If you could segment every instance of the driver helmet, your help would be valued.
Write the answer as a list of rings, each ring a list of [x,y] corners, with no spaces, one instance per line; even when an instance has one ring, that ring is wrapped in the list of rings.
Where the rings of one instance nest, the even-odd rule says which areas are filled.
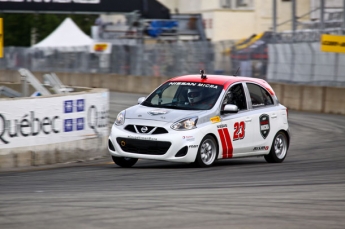
[[[189,88],[187,94],[187,98],[188,96],[189,103],[195,103],[201,101],[202,97],[201,89],[199,88]]]

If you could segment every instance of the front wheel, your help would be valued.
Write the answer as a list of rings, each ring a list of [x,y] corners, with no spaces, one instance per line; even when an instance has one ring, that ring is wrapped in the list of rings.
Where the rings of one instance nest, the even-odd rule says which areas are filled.
[[[120,157],[116,157],[112,156],[112,158],[115,164],[121,167],[129,168],[133,166],[138,160],[137,158]]]
[[[288,146],[288,142],[287,137],[285,133],[281,131],[279,131],[276,135],[273,141],[270,152],[268,155],[265,155],[265,160],[270,163],[279,163],[283,162],[287,154]]]
[[[197,156],[195,162],[199,167],[208,167],[214,164],[218,154],[218,149],[216,141],[214,138],[214,137],[208,135],[204,137],[199,147]]]

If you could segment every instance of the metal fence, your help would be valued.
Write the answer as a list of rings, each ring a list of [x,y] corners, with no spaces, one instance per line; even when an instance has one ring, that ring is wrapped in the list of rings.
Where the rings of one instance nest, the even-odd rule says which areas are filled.
[[[320,51],[320,46],[319,42],[305,42],[301,43],[272,44],[268,45],[269,57],[267,80],[271,81],[317,85],[338,86],[345,86],[345,54],[325,52]]]
[[[76,51],[51,49],[39,49],[12,47],[6,47],[4,51],[4,58],[0,59],[0,69],[11,69],[15,70],[23,67],[35,71],[62,72],[97,73],[112,73],[126,75],[167,76],[172,76],[195,73],[204,68],[209,73],[214,73],[214,54],[213,45],[209,42],[183,42],[185,43],[161,44],[150,44],[133,46],[127,45],[113,45],[111,54],[106,54],[90,53],[86,46],[84,51],[80,50]]]
[[[171,77],[181,75],[198,73],[200,69],[204,69],[209,74],[216,74],[233,75],[239,67],[238,75],[249,76],[279,82],[311,84],[335,86],[345,86],[345,54],[325,53],[320,51],[319,38],[311,34],[293,38],[284,34],[277,43],[266,45],[264,53],[247,53],[234,54],[232,50],[236,41],[223,41],[214,43],[206,42],[195,42],[151,44],[133,46],[129,45],[113,45],[111,54],[97,54],[89,52],[89,48],[85,47],[85,51],[78,51],[47,49],[41,50],[37,49],[13,47],[5,47],[5,57],[0,60],[0,69],[9,69],[16,70],[23,67],[32,71],[57,72],[100,73],[112,73],[124,75],[153,76],[166,76]]]

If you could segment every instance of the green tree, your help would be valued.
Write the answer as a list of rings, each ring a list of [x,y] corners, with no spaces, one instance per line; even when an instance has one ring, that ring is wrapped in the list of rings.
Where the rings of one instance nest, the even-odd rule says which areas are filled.
[[[0,14],[0,17],[3,18],[3,22],[4,42],[4,46],[30,46],[31,34],[31,23],[33,16],[34,15],[26,14]]]
[[[31,46],[31,41],[34,36],[36,43],[41,41],[57,28],[66,17],[70,17],[86,34],[90,35],[91,31],[91,27],[98,15],[83,15],[51,14],[17,14],[7,13],[5,14],[0,14],[3,19],[4,27],[4,46],[22,46],[26,47]]]

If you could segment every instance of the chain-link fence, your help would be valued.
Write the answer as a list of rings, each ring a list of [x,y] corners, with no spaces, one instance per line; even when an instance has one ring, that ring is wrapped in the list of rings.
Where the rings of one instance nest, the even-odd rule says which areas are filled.
[[[6,47],[4,51],[4,58],[0,59],[0,69],[9,69],[16,70],[23,67],[34,71],[57,72],[100,73],[112,73],[124,75],[151,76],[175,76],[198,73],[200,69],[205,69],[207,74],[218,74],[231,75],[235,74],[239,75],[266,79],[270,81],[338,86],[345,86],[345,55],[341,54],[321,52],[318,38],[312,34],[304,35],[302,40],[294,41],[297,37],[285,40],[281,34],[278,43],[267,44],[259,40],[241,49],[235,49],[242,46],[240,41],[223,41],[214,43],[204,42],[163,43],[140,45],[113,45],[111,54],[104,54],[90,53],[89,48],[85,47],[84,51],[79,50],[72,51],[68,50],[19,48],[20,47]]]
[[[125,75],[164,76],[172,76],[196,73],[201,69],[205,69],[208,73],[214,73],[214,54],[213,45],[209,42],[184,42],[186,43],[158,44],[151,44],[131,46],[127,45],[113,45],[111,54],[94,53],[90,53],[87,47],[83,50],[76,51],[56,49],[37,49],[13,47],[6,47],[4,51],[4,58],[0,59],[0,69],[11,69],[15,70],[23,67],[35,71],[64,72],[97,73],[113,73]]]
[[[319,42],[304,42],[301,43],[272,44],[268,45],[269,55],[269,60],[267,78],[270,81],[306,84],[336,86],[345,86],[345,54],[326,52],[321,52]]]

